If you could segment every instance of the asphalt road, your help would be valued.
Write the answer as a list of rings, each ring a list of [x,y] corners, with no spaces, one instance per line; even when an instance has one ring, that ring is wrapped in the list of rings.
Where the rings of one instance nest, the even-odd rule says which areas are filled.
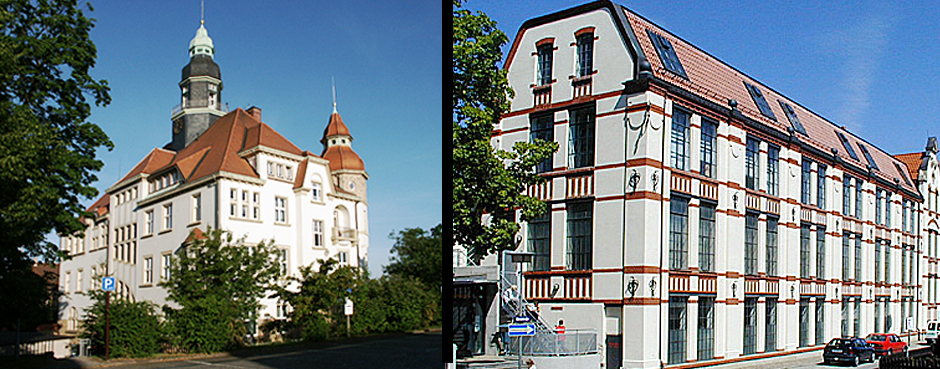
[[[765,369],[769,368],[790,369],[833,369],[851,367],[851,365],[841,364],[824,364],[822,358],[822,351],[814,351],[806,353],[798,354],[774,358],[762,359],[745,362],[722,365],[714,367],[721,369]],[[878,367],[878,362],[861,364],[856,368],[867,369],[874,369]],[[922,347],[926,345],[923,341],[919,343],[911,340],[911,349]]]
[[[442,337],[441,332],[418,334],[393,335],[297,346],[275,348],[268,351],[258,351],[236,352],[224,357],[156,363],[136,363],[131,365],[136,368],[202,368],[223,369],[227,368],[246,369],[279,368],[349,368],[353,369],[400,368],[431,368],[438,369],[442,367]]]

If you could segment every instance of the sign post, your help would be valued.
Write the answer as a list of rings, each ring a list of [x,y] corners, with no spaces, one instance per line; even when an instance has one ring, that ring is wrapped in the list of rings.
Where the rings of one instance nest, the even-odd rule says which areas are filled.
[[[906,320],[906,329],[908,332],[907,339],[908,337],[908,350],[905,352],[909,352],[910,348],[910,343],[911,331],[915,328],[914,319],[913,317],[907,317]]]
[[[105,356],[105,361],[109,360],[110,348],[110,329],[109,308],[110,292],[115,290],[115,277],[102,277],[102,290],[105,291],[106,301],[106,306],[105,315],[106,319],[105,340],[105,345],[106,349]]]
[[[536,329],[534,324],[527,323],[525,324],[513,324],[509,325],[508,330],[508,337],[519,337],[518,350],[519,348],[518,357],[518,364],[521,369],[522,353],[522,336],[534,336]]]
[[[345,304],[344,308],[347,322],[347,337],[351,336],[350,335],[350,317],[353,313],[353,307],[354,309],[353,301],[347,297],[346,296]]]

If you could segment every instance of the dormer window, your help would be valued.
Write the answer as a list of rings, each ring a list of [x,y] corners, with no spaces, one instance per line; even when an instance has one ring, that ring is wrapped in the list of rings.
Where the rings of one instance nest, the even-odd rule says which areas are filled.
[[[589,29],[577,35],[577,45],[578,67],[578,76],[583,77],[591,75],[593,72],[593,54],[594,38],[593,29]]]
[[[552,74],[553,52],[554,48],[553,39],[546,39],[548,40],[540,41],[537,45],[538,69],[537,80],[537,84],[541,86],[552,84]]]
[[[310,186],[312,186],[311,195],[313,201],[321,201],[321,184],[316,182],[315,182]]]

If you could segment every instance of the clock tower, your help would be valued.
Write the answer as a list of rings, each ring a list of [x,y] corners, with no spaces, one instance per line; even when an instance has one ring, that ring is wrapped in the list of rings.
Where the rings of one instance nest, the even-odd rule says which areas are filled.
[[[172,112],[171,118],[172,124],[172,142],[165,147],[172,150],[178,151],[187,146],[204,132],[220,117],[226,113],[221,102],[221,92],[223,88],[219,66],[214,61],[214,46],[203,21],[189,45],[190,62],[182,69],[182,79],[179,85],[181,90],[181,102]]]

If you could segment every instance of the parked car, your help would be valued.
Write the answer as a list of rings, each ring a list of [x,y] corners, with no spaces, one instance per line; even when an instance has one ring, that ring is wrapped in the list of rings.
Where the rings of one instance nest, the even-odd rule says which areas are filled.
[[[940,334],[940,321],[935,320],[927,321],[927,327],[925,336],[927,343],[932,345],[937,339]]]
[[[880,357],[894,353],[905,352],[907,351],[907,343],[903,342],[898,335],[891,333],[874,333],[868,335],[865,340],[873,346],[876,354]]]
[[[875,358],[875,354],[873,348],[869,343],[862,339],[857,337],[851,337],[847,338],[834,338],[824,347],[823,358],[825,364],[838,363],[849,363],[856,367],[862,362],[874,362]]]

